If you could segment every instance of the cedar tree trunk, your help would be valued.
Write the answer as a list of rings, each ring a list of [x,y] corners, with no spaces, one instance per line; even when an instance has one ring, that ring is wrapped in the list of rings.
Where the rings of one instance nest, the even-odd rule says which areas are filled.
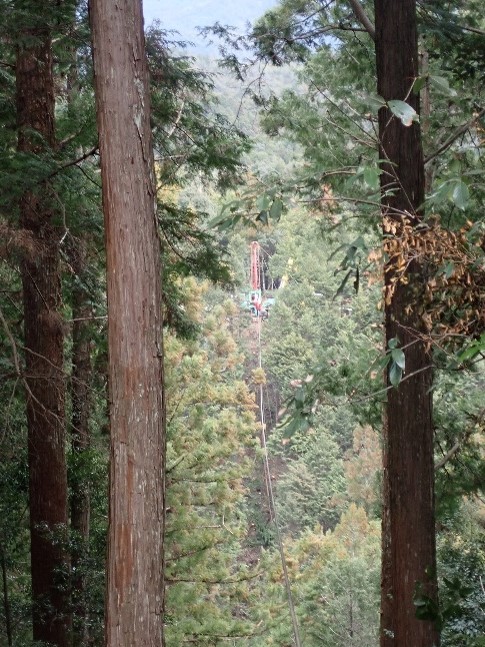
[[[163,645],[163,554],[165,423],[163,393],[163,366],[161,292],[161,258],[156,217],[156,196],[150,120],[149,83],[145,49],[141,0],[92,0],[91,9],[95,72],[95,82],[103,190],[107,263],[108,331],[111,444],[110,467],[110,496],[106,617],[106,644],[110,647],[132,646],[149,647]]]
[[[423,587],[423,592],[434,600],[436,593],[432,400],[431,392],[432,380],[431,357],[419,334],[423,328],[419,311],[420,267],[412,264],[407,275],[409,282],[392,287],[395,271],[391,260],[385,268],[386,299],[385,312],[386,346],[391,339],[398,338],[406,360],[405,375],[398,387],[389,388],[384,428],[383,546],[381,620],[381,647],[431,647],[439,645],[439,636],[432,621],[417,620],[413,600],[416,587]],[[405,221],[414,225],[419,224],[424,196],[424,169],[420,130],[417,122],[407,127],[386,108],[379,111],[380,160],[383,172],[381,177],[383,228],[385,237],[402,235]],[[376,36],[376,53],[378,93],[387,101],[392,99],[405,100],[419,113],[419,98],[410,91],[414,79],[418,74],[418,56],[415,0],[375,0]],[[389,189],[393,190],[393,195],[385,194]]]
[[[33,639],[61,647],[68,646],[69,620],[66,611],[68,568],[64,543],[67,526],[67,481],[65,451],[65,382],[63,362],[63,325],[61,315],[61,291],[59,246],[60,232],[55,223],[54,198],[46,184],[40,184],[24,194],[20,202],[20,223],[31,235],[36,244],[35,253],[24,256],[21,266],[23,288],[29,471],[32,588],[33,602]],[[18,135],[18,151],[28,154],[39,154],[55,145],[54,122],[54,89],[51,42],[48,28],[22,29],[16,64],[16,80]],[[42,12],[42,2],[37,8]]]

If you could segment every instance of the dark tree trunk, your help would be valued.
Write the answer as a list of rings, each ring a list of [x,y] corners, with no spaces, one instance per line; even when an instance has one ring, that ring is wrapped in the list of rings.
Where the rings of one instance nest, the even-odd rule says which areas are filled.
[[[90,497],[89,484],[84,477],[84,457],[90,446],[89,422],[91,401],[90,397],[92,380],[91,350],[92,310],[89,293],[86,288],[86,254],[84,241],[75,239],[71,255],[71,265],[74,272],[72,294],[72,312],[73,318],[72,341],[72,364],[71,387],[72,415],[72,434],[71,441],[75,471],[71,484],[71,527],[73,531],[74,546],[71,557],[72,563],[72,593],[74,616],[73,647],[86,647],[89,643],[89,621],[86,600],[86,582],[84,560],[88,552],[90,527]]]
[[[425,594],[436,597],[432,399],[431,392],[432,380],[431,357],[419,333],[423,331],[417,298],[420,292],[420,266],[410,265],[407,284],[398,283],[394,290],[395,269],[391,260],[385,268],[386,297],[385,316],[386,343],[397,337],[406,357],[406,369],[404,378],[397,388],[391,387],[388,394],[384,431],[383,534],[382,599],[381,610],[381,647],[431,647],[439,645],[439,636],[432,622],[419,620],[415,616],[413,597],[417,586],[423,585]],[[380,158],[383,162],[381,180],[384,237],[401,236],[407,223],[416,224],[421,220],[424,195],[424,167],[419,124],[405,126],[386,109],[381,109],[379,115]],[[410,92],[414,78],[418,75],[418,56],[415,0],[375,0],[378,93],[387,101],[393,99],[405,100],[419,112],[419,98]],[[393,189],[392,196],[385,193]]]
[[[59,231],[54,223],[53,198],[46,185],[40,185],[23,195],[20,204],[20,225],[30,232],[36,244],[35,252],[23,258],[21,268],[23,289],[26,368],[31,551],[33,610],[33,639],[62,647],[68,645],[69,619],[66,613],[66,597],[68,570],[64,541],[67,525],[67,482],[65,452],[65,382],[63,362],[63,324],[60,312],[61,302]],[[23,46],[19,46],[16,63],[18,138],[18,151],[31,154],[40,154],[43,150],[54,147],[54,89],[50,35],[47,29],[23,30]],[[42,12],[42,2],[37,8]]]
[[[163,645],[163,561],[165,426],[163,391],[163,370],[160,245],[156,217],[156,197],[150,119],[149,85],[145,49],[141,0],[92,0],[91,10],[95,71],[95,81],[103,188],[107,265],[108,327],[111,445],[110,466],[110,496],[106,617],[106,644],[110,647]]]
[[[5,626],[7,642],[8,647],[12,647],[13,643],[12,618],[9,596],[8,582],[7,569],[5,559],[5,555],[3,550],[3,546],[0,546],[0,563],[2,575],[3,603],[3,609],[5,621]]]

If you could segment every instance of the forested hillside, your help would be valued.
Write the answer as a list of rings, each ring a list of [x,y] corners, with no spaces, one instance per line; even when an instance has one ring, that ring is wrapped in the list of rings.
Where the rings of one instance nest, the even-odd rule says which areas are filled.
[[[141,2],[133,0],[53,3],[0,1],[0,512],[0,644],[9,647],[158,647],[245,645],[252,647],[483,647],[485,643],[485,454],[484,425],[485,280],[484,237],[485,20],[479,2],[335,2],[282,0],[239,37],[216,25],[221,59],[191,58],[161,23],[142,31]]]

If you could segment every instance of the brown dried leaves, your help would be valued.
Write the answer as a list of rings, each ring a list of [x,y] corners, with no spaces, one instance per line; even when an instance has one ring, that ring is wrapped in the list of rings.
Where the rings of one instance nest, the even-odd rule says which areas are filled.
[[[408,305],[408,314],[414,312],[415,320],[420,320],[422,331],[439,338],[474,337],[485,331],[485,239],[483,234],[476,235],[471,222],[457,231],[451,231],[441,226],[438,217],[416,224],[407,218],[397,219],[386,217],[383,224],[384,240],[383,244],[385,281],[384,298],[386,305],[390,305],[398,285],[407,285],[412,277],[412,287],[416,292],[413,296],[412,305]],[[373,253],[370,261],[377,261],[379,254]]]

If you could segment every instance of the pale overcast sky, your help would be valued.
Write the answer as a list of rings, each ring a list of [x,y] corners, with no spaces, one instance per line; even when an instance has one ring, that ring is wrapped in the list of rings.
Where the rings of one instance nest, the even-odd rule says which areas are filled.
[[[177,30],[183,39],[194,41],[198,44],[202,43],[200,37],[198,37],[196,27],[210,25],[217,21],[223,24],[242,28],[247,21],[252,21],[262,15],[267,9],[276,4],[277,0],[187,0],[143,0],[145,24],[147,26],[155,20],[160,20],[163,28]]]

